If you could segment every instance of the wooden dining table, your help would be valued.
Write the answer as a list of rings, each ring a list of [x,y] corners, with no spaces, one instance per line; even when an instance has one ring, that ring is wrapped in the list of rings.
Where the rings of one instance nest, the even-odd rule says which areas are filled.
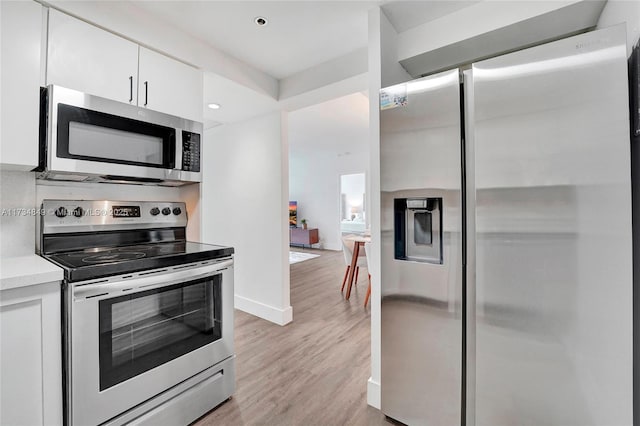
[[[366,243],[371,242],[371,237],[366,235],[351,235],[344,238],[345,241],[351,241],[355,244],[353,249],[351,265],[349,270],[347,291],[345,297],[348,301],[349,300],[353,283],[353,280],[355,272],[360,249]]]

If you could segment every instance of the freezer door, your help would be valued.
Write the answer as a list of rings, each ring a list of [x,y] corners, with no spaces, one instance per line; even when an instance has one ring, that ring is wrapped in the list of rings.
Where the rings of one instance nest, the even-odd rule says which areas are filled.
[[[462,319],[461,308],[462,280],[461,215],[461,148],[459,72],[454,70],[381,90],[381,202],[382,336],[381,368],[382,411],[388,416],[409,425],[459,425],[461,420]]]
[[[476,353],[475,424],[485,426],[518,425],[632,425],[632,264],[630,164],[625,29],[619,26],[573,37],[473,64],[469,97],[474,120],[468,131],[470,147],[475,154],[475,171],[468,183],[475,188],[475,274],[469,281],[475,283]]]

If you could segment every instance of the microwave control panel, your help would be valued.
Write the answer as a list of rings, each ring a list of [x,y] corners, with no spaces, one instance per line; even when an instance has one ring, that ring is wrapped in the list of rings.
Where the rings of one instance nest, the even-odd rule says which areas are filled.
[[[182,170],[192,172],[200,172],[200,134],[186,131],[182,131]]]

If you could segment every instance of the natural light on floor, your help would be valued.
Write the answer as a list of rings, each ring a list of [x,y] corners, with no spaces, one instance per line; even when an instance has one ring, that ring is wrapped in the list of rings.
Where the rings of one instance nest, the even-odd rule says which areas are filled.
[[[292,264],[297,263],[314,258],[319,257],[319,255],[315,254],[289,251],[289,263]]]

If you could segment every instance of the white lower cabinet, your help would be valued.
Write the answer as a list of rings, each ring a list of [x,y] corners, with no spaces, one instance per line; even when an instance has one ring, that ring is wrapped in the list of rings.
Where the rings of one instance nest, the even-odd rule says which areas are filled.
[[[61,287],[60,282],[49,283],[0,291],[0,424],[15,426],[62,425],[62,371],[61,348]]]

